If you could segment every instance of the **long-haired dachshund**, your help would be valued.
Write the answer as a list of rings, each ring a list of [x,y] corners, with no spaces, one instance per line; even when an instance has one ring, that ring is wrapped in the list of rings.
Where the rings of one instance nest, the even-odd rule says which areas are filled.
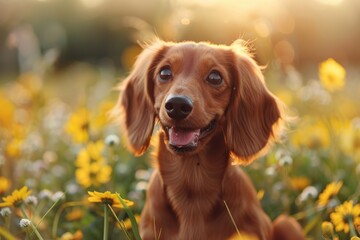
[[[135,155],[142,155],[149,146],[155,123],[159,122],[160,130],[154,142],[155,170],[148,186],[146,203],[141,216],[140,233],[143,239],[214,240],[234,238],[243,239],[279,240],[286,239],[290,240],[305,239],[297,222],[289,217],[281,216],[273,224],[260,206],[255,189],[246,174],[233,164],[247,164],[266,152],[266,150],[277,137],[284,118],[280,101],[266,89],[260,68],[250,56],[240,40],[229,46],[190,42],[173,43],[157,40],[147,46],[139,56],[132,71],[121,86],[121,94],[116,109],[121,112],[129,148]]]

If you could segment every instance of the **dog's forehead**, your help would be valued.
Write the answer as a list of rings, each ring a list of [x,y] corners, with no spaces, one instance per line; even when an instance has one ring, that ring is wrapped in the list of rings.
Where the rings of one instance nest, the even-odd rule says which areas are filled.
[[[226,56],[228,55],[229,49],[226,48],[226,46],[221,46],[207,43],[183,42],[170,46],[168,50],[164,56],[165,58],[169,58],[174,61],[183,61],[200,62],[212,60],[221,62],[222,61],[226,61]]]

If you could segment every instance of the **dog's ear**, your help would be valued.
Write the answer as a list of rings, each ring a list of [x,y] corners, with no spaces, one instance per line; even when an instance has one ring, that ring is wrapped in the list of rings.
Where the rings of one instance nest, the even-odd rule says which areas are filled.
[[[269,145],[274,139],[277,133],[281,120],[281,102],[272,95],[266,87],[264,82],[264,78],[260,68],[256,63],[243,48],[239,47],[238,43],[232,44],[233,58],[232,71],[233,85],[232,96],[227,111],[225,131],[225,138],[233,159],[233,163],[243,164],[247,164],[264,153]]]
[[[155,118],[155,111],[153,105],[153,84],[154,70],[157,64],[160,60],[165,48],[165,43],[159,40],[157,40],[146,47],[138,57],[130,74],[120,85],[120,96],[117,104],[112,114],[120,117],[129,149],[131,151],[136,155],[140,155],[145,152],[149,145],[154,126]]]

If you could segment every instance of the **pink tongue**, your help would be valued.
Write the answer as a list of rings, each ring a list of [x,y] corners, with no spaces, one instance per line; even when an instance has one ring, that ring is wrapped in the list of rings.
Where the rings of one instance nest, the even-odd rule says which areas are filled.
[[[190,145],[190,146],[194,146],[197,144],[198,138],[200,134],[200,129],[191,130],[187,130],[179,129],[175,127],[171,127],[169,130],[169,143],[177,147],[182,147]]]

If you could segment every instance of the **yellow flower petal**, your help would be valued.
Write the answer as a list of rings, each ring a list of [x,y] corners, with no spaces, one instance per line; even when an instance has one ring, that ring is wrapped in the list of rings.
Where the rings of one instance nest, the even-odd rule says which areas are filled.
[[[334,229],[333,224],[330,222],[329,222],[326,221],[322,223],[321,227],[322,231],[322,235],[327,239],[331,239],[333,237]]]
[[[343,204],[336,207],[334,212],[330,214],[330,218],[332,222],[335,226],[335,230],[339,232],[342,231],[346,233],[350,232],[350,225],[348,224],[353,224],[356,226],[360,219],[360,213],[357,208],[358,208],[358,205],[353,206],[353,201],[347,201],[343,203]],[[351,218],[351,221],[347,220]]]
[[[319,65],[319,74],[320,80],[325,89],[326,89],[331,92],[341,89],[342,89],[345,84],[346,71],[345,70],[341,65],[334,60],[334,59],[330,58]]]
[[[123,206],[120,201],[118,197],[119,196],[120,198],[120,195],[112,193],[109,191],[107,191],[103,193],[94,191],[95,192],[90,192],[89,190],[88,194],[91,196],[88,199],[89,202],[95,203],[99,203],[108,204],[112,206],[113,207],[119,208],[123,208]],[[134,203],[132,201],[125,199],[123,199],[127,206],[132,206]]]
[[[30,189],[29,191],[26,185],[19,190],[14,190],[12,194],[3,198],[4,203],[0,203],[0,207],[16,206],[22,203],[31,193]]]
[[[84,143],[88,141],[89,137],[89,129],[90,115],[90,111],[84,108],[77,111],[71,115],[65,127],[65,132],[69,134],[72,138],[74,142],[79,143]]]
[[[343,184],[341,181],[339,182],[333,182],[327,185],[323,192],[319,195],[318,204],[318,206],[322,207],[327,205],[332,198],[337,195],[341,188]]]

